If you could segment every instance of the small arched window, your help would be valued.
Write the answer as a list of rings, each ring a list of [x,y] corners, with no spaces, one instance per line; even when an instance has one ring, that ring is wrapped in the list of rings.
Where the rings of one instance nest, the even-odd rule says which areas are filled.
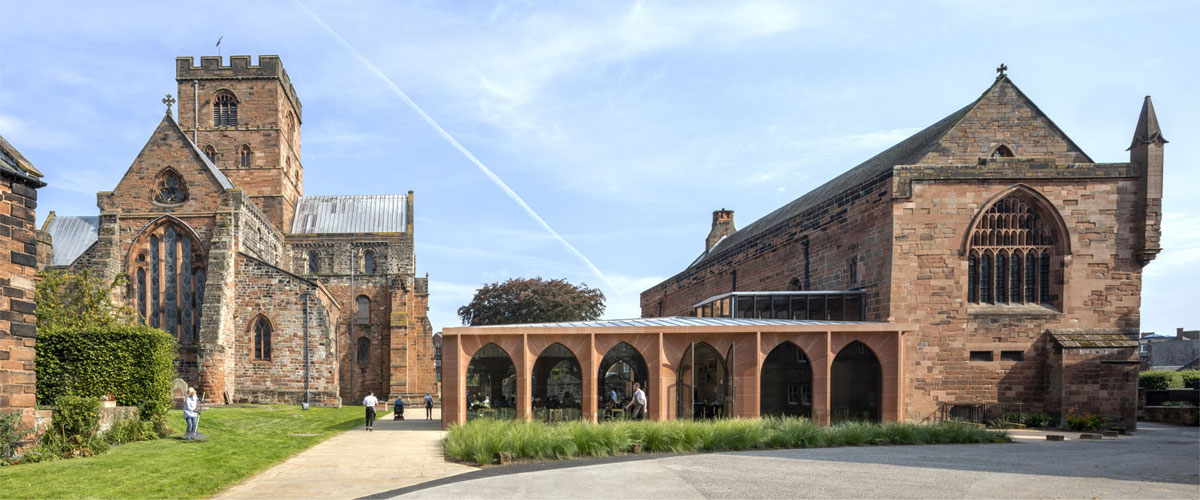
[[[364,252],[364,273],[369,275],[374,274],[376,269],[375,254],[373,251],[368,250]]]
[[[287,117],[287,132],[289,141],[297,141],[296,132],[296,122],[294,114],[290,110]]]
[[[271,337],[272,331],[270,323],[263,317],[259,317],[255,322],[253,329],[254,355],[254,360],[267,361],[271,360]]]
[[[364,295],[359,295],[356,300],[356,304],[355,319],[357,323],[368,323],[370,316],[370,300]]]
[[[311,274],[318,274],[320,270],[319,255],[317,251],[313,250],[308,252],[307,257],[308,272]]]
[[[1005,145],[1000,145],[994,149],[990,156],[992,159],[1013,157],[1015,156],[1010,148]]]
[[[1054,257],[1065,251],[1060,247],[1066,237],[1054,222],[1057,214],[1044,207],[1029,193],[1018,191],[999,200],[979,216],[969,235],[967,251],[968,269],[968,303],[1039,304],[1052,305],[1061,292],[1059,284],[1054,282],[1057,270],[1052,268],[1062,263]]]
[[[216,94],[213,103],[214,127],[233,127],[238,125],[238,102],[235,96],[231,92],[223,90]]]
[[[206,145],[203,149],[204,155],[212,162],[216,162],[217,156],[217,152],[214,146],[210,145]]]
[[[253,154],[248,144],[243,144],[239,150],[239,166],[242,168],[249,168],[252,166]]]
[[[364,367],[368,365],[370,356],[370,340],[365,337],[360,337],[357,342],[357,362],[360,366]]]
[[[188,199],[188,193],[186,184],[180,175],[172,169],[168,168],[158,174],[155,182],[154,195],[155,201],[166,204],[177,204],[182,203]]]

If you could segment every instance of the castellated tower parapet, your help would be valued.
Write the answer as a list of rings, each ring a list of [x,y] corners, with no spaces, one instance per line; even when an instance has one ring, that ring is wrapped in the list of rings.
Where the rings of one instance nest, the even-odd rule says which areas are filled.
[[[253,65],[251,55],[230,56],[227,66],[220,57],[200,57],[200,66],[195,66],[193,57],[177,57],[176,66],[179,126],[237,187],[243,189],[275,225],[283,232],[290,230],[298,198],[303,195],[303,169],[301,163],[301,137],[302,105],[279,57],[274,55],[259,56],[257,65]]]

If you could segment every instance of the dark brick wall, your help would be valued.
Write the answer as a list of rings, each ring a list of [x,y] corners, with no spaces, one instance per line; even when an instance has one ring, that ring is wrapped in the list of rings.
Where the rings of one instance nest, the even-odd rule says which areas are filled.
[[[0,173],[0,410],[14,409],[22,413],[24,425],[34,425],[36,416],[35,385],[35,368],[34,364],[36,339],[34,301],[38,257],[39,252],[35,230],[36,189],[23,181]]]

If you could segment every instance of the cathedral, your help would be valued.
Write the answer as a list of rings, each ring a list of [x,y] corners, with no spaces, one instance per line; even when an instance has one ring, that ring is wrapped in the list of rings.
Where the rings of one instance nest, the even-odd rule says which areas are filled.
[[[431,324],[428,319],[428,277],[418,277],[414,261],[414,193],[358,196],[304,196],[301,151],[302,104],[279,57],[263,55],[253,64],[250,56],[231,56],[226,66],[220,57],[202,57],[198,67],[191,57],[176,58],[177,97],[164,98],[167,111],[116,187],[97,193],[98,215],[68,216],[49,213],[42,230],[51,237],[50,269],[88,269],[107,279],[126,276],[126,286],[117,293],[119,302],[134,309],[141,321],[170,333],[178,339],[177,375],[212,402],[299,403],[334,406],[363,398],[370,390],[380,397],[416,399],[437,391]],[[178,118],[172,116],[171,105],[177,102]]]

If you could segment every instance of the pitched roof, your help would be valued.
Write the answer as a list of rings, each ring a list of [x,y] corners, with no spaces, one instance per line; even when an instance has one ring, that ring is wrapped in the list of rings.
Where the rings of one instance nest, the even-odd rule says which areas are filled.
[[[44,230],[52,236],[52,253],[51,266],[69,266],[93,244],[98,240],[98,216],[63,216],[51,215],[45,223]]]
[[[1086,154],[1076,145],[1026,96],[1005,76],[1001,76],[974,101],[940,120],[829,181],[730,235],[717,245],[700,255],[689,267],[693,267],[705,261],[710,257],[732,251],[742,243],[817,206],[839,194],[862,186],[872,180],[884,176],[891,176],[894,166],[915,164],[938,147],[942,138],[949,132],[992,91],[1002,84],[1010,86],[1030,107],[1038,115],[1074,149],[1087,158]]]
[[[347,195],[343,196],[302,196],[297,204],[291,233],[299,234],[330,233],[401,233],[406,231],[407,223],[407,195]]]
[[[1093,329],[1082,328],[1078,329],[1061,329],[1048,331],[1052,337],[1061,347],[1078,348],[1135,348],[1139,346],[1136,329]]]
[[[2,136],[0,136],[0,171],[16,174],[29,179],[36,180],[44,175],[39,171],[14,147]]]
[[[179,126],[175,121],[172,116],[168,113],[163,120],[170,123],[173,129],[181,135],[191,147],[191,149],[196,158],[200,160],[214,177],[222,188],[227,189],[231,189],[234,187],[232,183],[224,173],[214,164]]]

